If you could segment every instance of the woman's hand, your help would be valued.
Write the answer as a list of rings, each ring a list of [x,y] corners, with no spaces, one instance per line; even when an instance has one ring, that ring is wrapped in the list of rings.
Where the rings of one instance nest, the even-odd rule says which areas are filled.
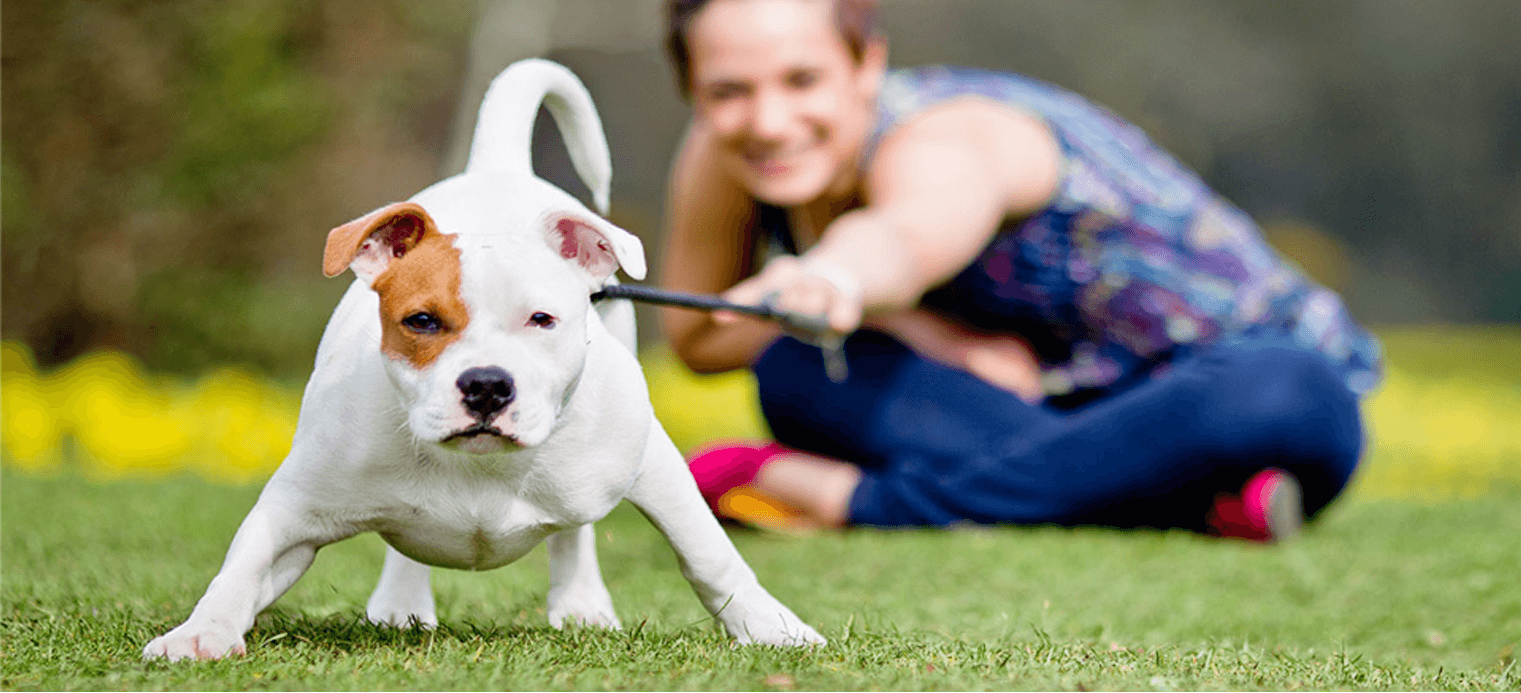
[[[969,373],[991,384],[1014,394],[1029,404],[1037,404],[1045,398],[1040,378],[1040,368],[1028,343],[1015,335],[972,330],[923,309],[913,308],[871,317],[868,325],[887,332],[908,346],[921,356]]]
[[[757,274],[741,282],[722,294],[723,298],[734,303],[757,305],[768,301],[775,307],[803,315],[824,317],[832,331],[840,335],[848,334],[861,325],[863,311],[862,297],[858,282],[848,271],[816,258],[799,258],[791,255],[774,258]],[[721,311],[714,314],[714,320],[722,324],[732,323],[740,318],[736,313]]]

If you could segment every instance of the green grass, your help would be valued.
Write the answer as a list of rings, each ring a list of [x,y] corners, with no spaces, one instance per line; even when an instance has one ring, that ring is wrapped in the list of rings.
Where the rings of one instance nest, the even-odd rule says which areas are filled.
[[[718,632],[680,576],[670,549],[638,514],[623,506],[598,527],[603,570],[626,630],[551,630],[543,612],[548,570],[542,548],[512,566],[485,573],[434,571],[441,627],[433,632],[398,632],[362,623],[362,608],[381,566],[382,542],[368,535],[324,549],[310,572],[260,620],[248,637],[248,656],[219,662],[171,664],[139,661],[140,647],[184,618],[220,564],[226,544],[259,489],[214,485],[188,477],[150,483],[89,484],[71,473],[43,480],[6,471],[0,496],[3,513],[3,685],[4,689],[1277,689],[1518,690],[1521,670],[1513,661],[1521,630],[1521,494],[1509,492],[1439,503],[1348,499],[1294,543],[1274,548],[1220,541],[1177,532],[1123,532],[1099,529],[1007,528],[952,531],[856,531],[797,539],[731,531],[763,583],[832,641],[807,651],[733,646]]]

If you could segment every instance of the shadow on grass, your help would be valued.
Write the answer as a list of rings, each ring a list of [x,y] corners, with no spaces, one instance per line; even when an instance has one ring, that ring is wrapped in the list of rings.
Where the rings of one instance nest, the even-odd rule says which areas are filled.
[[[276,607],[261,614],[245,637],[249,654],[279,657],[278,652],[347,656],[383,653],[424,653],[439,649],[468,651],[488,646],[492,649],[515,648],[577,652],[616,649],[645,651],[698,640],[714,647],[728,647],[728,639],[709,618],[676,630],[647,628],[647,622],[643,621],[614,630],[590,626],[568,626],[559,630],[547,624],[531,625],[490,620],[446,620],[433,627],[397,627],[372,623],[359,612],[316,617]]]

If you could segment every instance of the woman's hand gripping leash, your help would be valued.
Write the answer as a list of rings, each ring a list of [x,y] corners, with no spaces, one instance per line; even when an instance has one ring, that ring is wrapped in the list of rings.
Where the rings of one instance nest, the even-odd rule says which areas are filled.
[[[861,325],[864,309],[860,284],[853,275],[821,257],[782,255],[770,260],[760,272],[723,293],[723,297],[731,302],[769,307],[781,315],[782,326],[790,335],[821,348],[826,375],[832,382],[843,383],[849,375],[843,348],[846,337]],[[719,313],[714,316],[715,322],[728,322],[738,317]]]
[[[861,304],[858,290],[847,274],[823,263],[800,260],[793,256],[781,256],[770,262],[763,271],[719,296],[687,293],[634,285],[609,285],[591,296],[593,301],[609,298],[624,298],[648,303],[712,311],[716,321],[725,323],[740,319],[740,314],[778,321],[787,333],[821,348],[826,376],[834,383],[843,383],[849,376],[843,349],[845,339],[861,323]]]

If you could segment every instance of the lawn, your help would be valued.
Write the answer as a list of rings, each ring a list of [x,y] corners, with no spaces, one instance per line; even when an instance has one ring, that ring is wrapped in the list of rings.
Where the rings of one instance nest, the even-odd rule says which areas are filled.
[[[1521,497],[1505,494],[1439,503],[1352,500],[1336,508],[1300,540],[1278,548],[1217,541],[1176,532],[1121,532],[1098,529],[1008,528],[950,531],[860,531],[795,539],[735,530],[734,538],[769,588],[831,639],[829,647],[800,651],[732,647],[709,620],[677,571],[673,555],[638,514],[623,507],[598,527],[605,575],[626,628],[623,632],[553,631],[543,616],[547,567],[542,548],[513,566],[483,574],[435,570],[441,627],[436,633],[398,633],[361,623],[362,606],[379,570],[382,543],[370,535],[326,548],[307,577],[260,619],[248,638],[249,656],[224,662],[174,665],[138,661],[142,645],[183,618],[219,565],[226,544],[258,489],[222,486],[187,477],[168,482],[93,485],[71,476],[40,480],[8,473],[4,476],[3,685],[6,689],[1096,689],[1406,689],[1517,690],[1521,678],[1513,657],[1521,632]]]
[[[1375,448],[1352,491],[1295,542],[1267,547],[1172,532],[1010,527],[954,530],[860,531],[788,538],[736,529],[730,532],[767,587],[831,640],[827,647],[802,650],[734,647],[716,628],[678,572],[674,556],[644,519],[625,505],[598,526],[602,567],[625,631],[552,630],[546,620],[547,562],[542,548],[512,566],[483,574],[435,570],[441,628],[431,632],[399,632],[362,623],[362,609],[381,564],[382,543],[368,535],[323,549],[311,571],[259,621],[247,638],[248,656],[219,662],[172,664],[140,661],[140,647],[184,618],[217,569],[233,532],[258,493],[258,485],[209,480],[205,473],[99,483],[84,443],[65,436],[51,468],[8,461],[0,480],[0,650],[5,654],[0,686],[8,690],[66,689],[1266,689],[1521,690],[1516,650],[1521,638],[1521,504],[1515,429],[1521,386],[1513,368],[1521,343],[1509,332],[1441,347],[1440,337],[1397,335],[1391,340],[1392,384],[1369,405]],[[216,460],[188,443],[189,469],[214,469]],[[700,404],[735,395],[726,390],[686,395]]]

